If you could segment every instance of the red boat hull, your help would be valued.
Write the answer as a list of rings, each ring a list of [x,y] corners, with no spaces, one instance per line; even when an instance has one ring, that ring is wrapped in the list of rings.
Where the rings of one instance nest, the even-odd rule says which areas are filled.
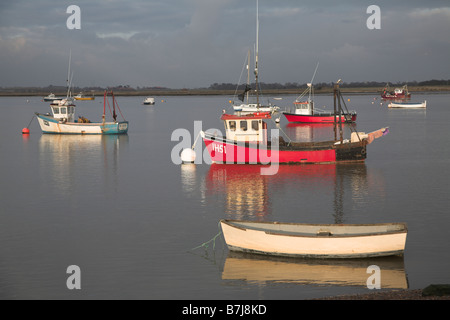
[[[319,164],[343,162],[364,161],[366,157],[366,145],[363,143],[349,143],[342,146],[337,146],[333,144],[323,145],[305,144],[301,147],[285,146],[281,145],[277,148],[273,149],[262,147],[255,143],[235,143],[219,138],[204,137],[203,139],[213,163],[242,164],[267,164],[271,163],[290,164],[300,163],[301,164]]]
[[[404,93],[396,94],[384,93],[381,95],[382,99],[388,100],[393,99],[400,99],[398,100],[405,99],[409,99],[411,98],[411,94],[410,93],[406,94]]]
[[[335,118],[334,114],[326,115],[321,114],[313,115],[301,115],[289,113],[283,113],[288,121],[290,122],[313,123],[334,123]],[[347,114],[349,115],[344,115],[340,116],[340,120],[339,121],[339,116],[336,116],[337,123],[341,120],[343,122],[355,122],[356,120],[357,115],[355,114]]]

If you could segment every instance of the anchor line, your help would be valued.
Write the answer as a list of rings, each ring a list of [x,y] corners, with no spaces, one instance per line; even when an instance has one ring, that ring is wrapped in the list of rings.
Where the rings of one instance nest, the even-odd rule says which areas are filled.
[[[27,127],[25,128],[30,128],[28,127],[32,124],[31,123],[36,116],[35,114],[30,121]]]

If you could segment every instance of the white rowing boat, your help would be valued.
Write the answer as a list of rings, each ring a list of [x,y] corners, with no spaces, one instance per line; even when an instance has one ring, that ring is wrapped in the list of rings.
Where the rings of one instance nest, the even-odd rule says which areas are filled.
[[[426,99],[424,102],[420,103],[415,103],[407,102],[409,103],[397,102],[392,102],[388,104],[388,107],[391,108],[426,108]]]
[[[405,247],[407,232],[407,227],[405,223],[361,224],[309,224],[266,222],[257,222],[237,220],[221,220],[220,223],[228,248],[233,251],[247,252],[270,255],[318,258],[358,258],[397,255],[402,255]]]

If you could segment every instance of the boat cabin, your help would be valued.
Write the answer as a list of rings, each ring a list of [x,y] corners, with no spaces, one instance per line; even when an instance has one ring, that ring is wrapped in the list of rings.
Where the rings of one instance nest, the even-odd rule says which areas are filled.
[[[64,99],[54,103],[50,104],[50,105],[52,112],[53,117],[61,122],[74,122],[75,106],[70,100]]]
[[[295,108],[294,113],[300,115],[313,115],[313,101],[311,100],[307,100],[309,101],[296,101],[294,102],[294,106]]]
[[[271,118],[270,112],[256,112],[244,115],[235,115],[223,114],[221,118],[224,122],[226,133],[226,137],[230,140],[244,142],[263,143],[267,143],[267,123],[263,120]]]

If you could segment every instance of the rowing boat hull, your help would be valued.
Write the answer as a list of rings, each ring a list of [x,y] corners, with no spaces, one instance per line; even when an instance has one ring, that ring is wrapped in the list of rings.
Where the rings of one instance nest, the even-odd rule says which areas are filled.
[[[388,104],[388,107],[391,108],[426,108],[426,101],[422,102],[424,103],[395,103],[393,102]]]
[[[406,224],[401,223],[395,224],[351,225],[326,225],[267,223],[231,220],[221,220],[220,222],[225,240],[229,249],[233,251],[238,251],[269,255],[315,258],[360,258],[397,255],[402,255],[405,247],[407,232]]]
[[[116,122],[95,123],[61,122],[54,118],[53,117],[36,113],[37,118],[43,133],[50,134],[118,134],[126,134],[128,130],[128,121]]]

